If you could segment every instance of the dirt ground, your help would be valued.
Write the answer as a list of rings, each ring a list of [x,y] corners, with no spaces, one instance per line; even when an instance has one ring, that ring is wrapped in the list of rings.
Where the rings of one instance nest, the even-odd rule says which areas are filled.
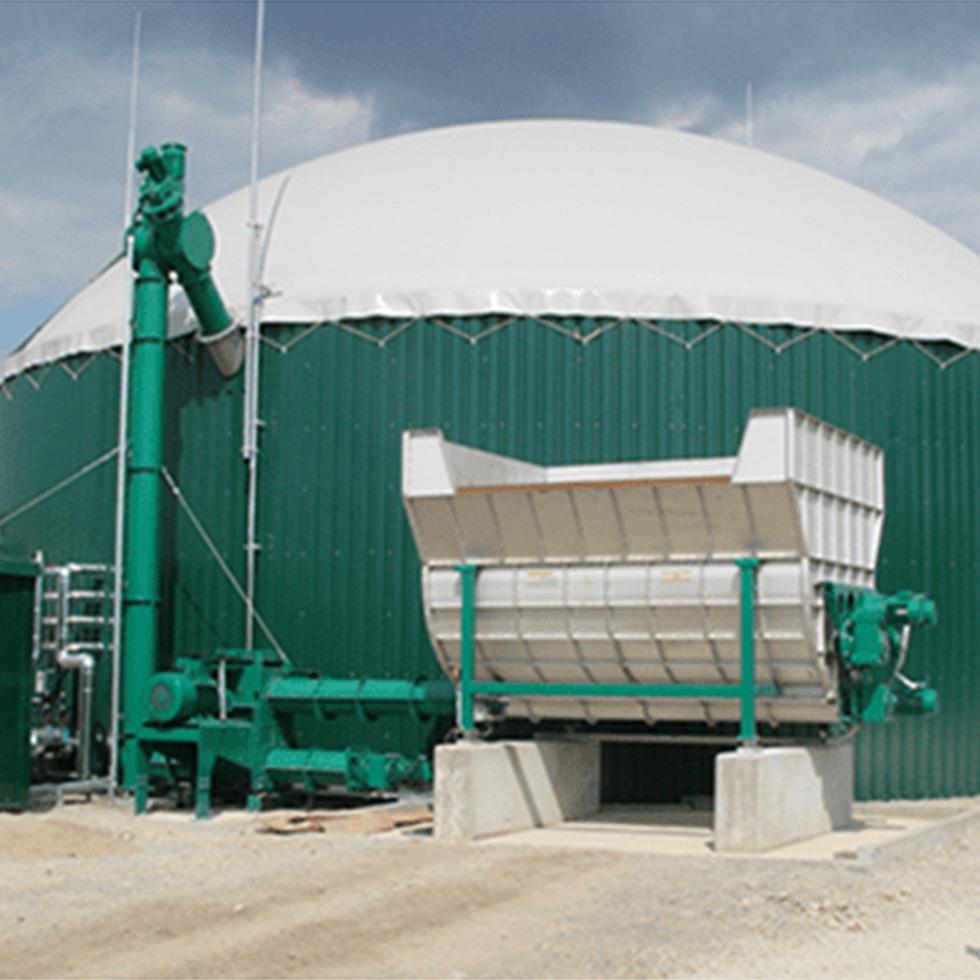
[[[159,813],[135,820],[124,806],[102,802],[0,819],[0,976],[7,977],[774,977],[980,977],[980,831],[976,824],[930,850],[876,865],[709,858],[668,858],[639,854],[439,843],[423,835],[308,834],[282,837],[256,833],[255,819],[236,812],[198,823],[183,814]]]

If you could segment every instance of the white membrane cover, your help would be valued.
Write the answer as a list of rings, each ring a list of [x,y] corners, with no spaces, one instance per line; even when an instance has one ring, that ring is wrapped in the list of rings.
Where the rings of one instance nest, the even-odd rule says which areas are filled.
[[[800,164],[735,144],[640,125],[570,120],[543,120],[466,125],[400,136],[321,157],[261,182],[261,218],[266,224],[281,191],[281,204],[272,226],[264,278],[272,293],[265,305],[264,322],[311,322],[348,317],[515,313],[717,320],[859,330],[980,348],[980,256],[921,219],[864,190]],[[0,377],[70,354],[119,344],[126,326],[129,298],[126,269],[117,261],[70,300],[0,368]],[[246,188],[205,207],[218,232],[217,278],[229,305],[241,319],[246,307]],[[179,291],[175,291],[170,331],[174,336],[194,329]],[[191,153],[189,173],[208,164]]]

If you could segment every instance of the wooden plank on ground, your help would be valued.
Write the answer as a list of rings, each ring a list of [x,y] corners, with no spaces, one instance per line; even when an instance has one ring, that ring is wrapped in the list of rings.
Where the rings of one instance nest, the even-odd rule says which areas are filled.
[[[427,806],[386,806],[327,811],[276,812],[265,815],[257,823],[257,832],[284,835],[306,833],[332,833],[377,834],[430,823],[433,815]]]

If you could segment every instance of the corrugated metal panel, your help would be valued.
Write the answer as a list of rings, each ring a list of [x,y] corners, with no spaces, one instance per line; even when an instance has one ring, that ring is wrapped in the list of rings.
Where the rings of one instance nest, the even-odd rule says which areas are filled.
[[[31,653],[33,624],[34,594],[37,570],[26,563],[0,562],[0,706],[0,808],[25,806],[28,802],[31,768],[30,731],[34,670]]]
[[[909,672],[930,677],[944,698],[938,719],[908,719],[859,736],[859,793],[863,796],[939,795],[980,792],[980,640],[980,355],[972,353],[942,369],[929,358],[955,356],[956,350],[792,330],[674,323],[655,326],[569,319],[552,326],[521,320],[493,331],[496,320],[483,318],[445,321],[462,337],[433,322],[357,324],[357,328],[269,328],[268,338],[290,350],[264,349],[259,607],[297,663],[340,675],[435,676],[422,622],[418,564],[399,498],[399,436],[403,428],[439,426],[453,440],[547,464],[732,454],[751,407],[792,405],[883,447],[887,466],[887,513],[879,581],[886,590],[909,586],[930,592],[940,604],[940,625],[916,637]],[[0,444],[4,460],[0,514],[112,444],[115,421],[116,362],[101,356],[74,382],[54,367],[36,392],[23,378],[0,404]],[[241,574],[244,472],[240,459],[240,381],[224,387],[201,353],[187,347],[173,350],[168,464],[231,565]],[[170,507],[167,526],[175,528],[165,646],[176,651],[240,642],[240,606],[188,526]],[[10,528],[0,542],[7,551],[43,546],[55,557],[107,556],[111,545],[112,466]],[[335,741],[415,751],[431,734],[409,721],[376,726],[336,722],[329,733]],[[616,749],[620,771],[632,763]],[[589,344],[576,340],[603,329]]]
[[[195,342],[184,340],[170,345],[168,363],[168,413],[165,463],[188,502],[239,581],[244,581],[245,474],[241,456],[242,374],[225,382]],[[244,617],[240,600],[170,493],[164,493],[164,546],[167,564],[177,573],[164,577],[163,609],[173,614],[164,616],[161,649],[164,657],[223,646],[234,647],[243,645]]]
[[[115,446],[118,393],[118,361],[109,354],[74,358],[31,372],[4,387],[0,402],[0,517],[64,479]],[[42,548],[46,561],[83,560],[97,562],[112,561],[112,530],[114,515],[115,462],[114,458],[0,529],[0,549],[11,554],[29,555]]]

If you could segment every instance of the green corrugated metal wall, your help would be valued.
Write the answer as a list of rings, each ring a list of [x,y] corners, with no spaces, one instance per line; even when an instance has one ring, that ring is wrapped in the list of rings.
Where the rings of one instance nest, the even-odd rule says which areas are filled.
[[[859,795],[879,798],[980,792],[980,380],[980,355],[941,345],[915,345],[868,336],[686,323],[604,323],[586,320],[512,321],[472,318],[406,325],[390,321],[316,327],[268,327],[263,356],[262,415],[266,421],[261,476],[259,608],[296,663],[339,675],[432,676],[436,669],[422,626],[417,560],[400,502],[400,432],[409,427],[441,427],[451,439],[548,464],[735,453],[750,408],[791,404],[881,445],[886,450],[888,510],[879,577],[882,588],[924,588],[940,602],[940,626],[917,637],[908,671],[929,676],[944,697],[940,718],[902,721],[861,735],[858,749]],[[4,461],[0,514],[25,500],[113,444],[117,362],[101,354],[74,381],[58,365],[15,381],[0,404],[0,447]],[[234,569],[242,568],[243,470],[240,458],[240,378],[225,384],[189,340],[171,345],[168,465]],[[170,550],[164,648],[181,652],[241,641],[239,604],[193,532],[169,505],[167,526],[177,527]],[[0,548],[42,547],[54,558],[106,558],[111,550],[112,464],[0,531]],[[337,742],[416,751],[430,734],[409,721],[375,726],[338,722],[327,734]],[[616,754],[624,786],[641,784],[642,755]]]

